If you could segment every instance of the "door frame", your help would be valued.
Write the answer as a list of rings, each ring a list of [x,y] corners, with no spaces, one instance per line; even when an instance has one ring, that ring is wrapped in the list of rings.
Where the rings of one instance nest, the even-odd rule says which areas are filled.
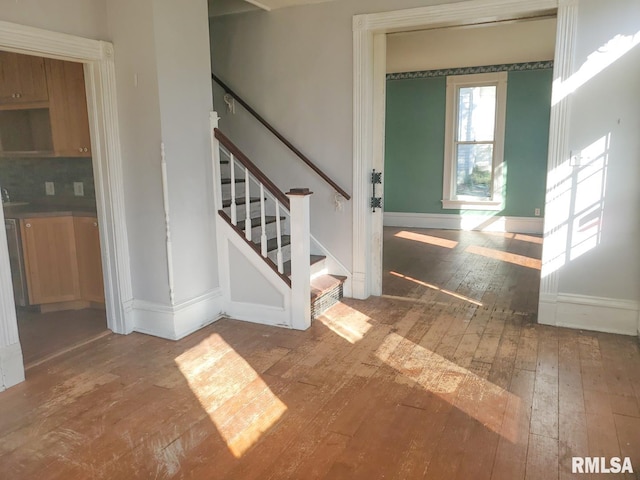
[[[8,51],[83,63],[85,78],[98,218],[99,223],[107,321],[107,327],[115,333],[126,334],[133,332],[132,305],[133,301],[125,209],[125,203],[118,119],[114,62],[114,49],[111,43],[0,21],[0,49]],[[0,235],[0,391],[24,379],[24,369],[19,341],[5,233]],[[0,221],[5,218],[0,208]]]
[[[397,32],[478,24],[520,19],[557,13],[556,45],[554,61],[554,84],[571,73],[577,17],[578,0],[471,0],[454,3],[371,14],[355,15],[353,19],[353,51],[354,65],[353,110],[353,262],[352,281],[353,297],[362,299],[382,293],[382,254],[383,210],[372,211],[369,204],[371,188],[371,170],[384,172],[384,146],[386,62],[386,34]],[[552,105],[550,127],[548,171],[551,171],[569,155],[566,139],[570,102],[566,99]],[[541,298],[557,295],[557,280],[552,273],[541,279]],[[538,319],[542,322],[546,312],[541,310]]]

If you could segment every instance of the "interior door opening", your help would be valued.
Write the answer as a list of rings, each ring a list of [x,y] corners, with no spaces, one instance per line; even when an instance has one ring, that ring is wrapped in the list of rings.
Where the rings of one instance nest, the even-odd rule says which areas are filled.
[[[539,295],[543,224],[556,24],[555,15],[481,25],[386,34],[386,91],[384,135],[384,215],[382,265],[382,295],[412,301],[439,301],[475,308],[500,308],[531,316],[536,315]],[[484,95],[497,75],[506,85],[506,97],[500,101],[496,94]]]
[[[50,358],[109,333],[106,320],[102,262],[90,133],[83,64],[10,52],[0,51],[0,71],[6,80],[0,88],[0,180],[18,329],[25,367],[33,367]]]

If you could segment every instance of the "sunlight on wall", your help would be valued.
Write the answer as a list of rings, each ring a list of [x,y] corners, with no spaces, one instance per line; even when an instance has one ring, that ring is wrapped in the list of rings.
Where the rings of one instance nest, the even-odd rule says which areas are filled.
[[[397,272],[391,271],[390,274],[395,276],[412,282],[430,289],[435,290],[458,299],[471,303],[478,306],[482,306],[483,304],[475,300],[465,296],[439,287],[435,285],[423,282],[417,279],[401,274]]]
[[[465,249],[465,252],[475,254],[513,264],[529,268],[540,270],[541,268],[541,261],[537,259],[525,256],[479,246],[471,245]]]
[[[219,434],[225,441],[229,450],[236,458],[240,458],[251,446],[257,442],[264,432],[277,423],[288,407],[272,392],[256,371],[216,333],[174,359],[191,390],[215,426]],[[210,378],[211,366],[221,359],[225,369],[225,378]],[[251,385],[252,398],[243,398],[243,386]],[[248,423],[237,419],[251,419]],[[261,395],[255,396],[255,391],[261,391]],[[212,343],[217,347],[211,349]],[[260,412],[259,416],[253,412]]]
[[[515,442],[520,432],[516,423],[503,416],[505,409],[515,413],[522,408],[522,402],[519,397],[445,358],[391,331],[376,351],[376,356],[401,374],[396,381],[403,383],[412,383],[421,387],[426,391],[432,392],[476,420],[481,424],[511,442]],[[408,357],[393,355],[398,345],[407,342],[412,354]],[[491,408],[480,408],[481,405],[491,405]],[[517,418],[517,414],[512,416]]]
[[[547,196],[546,221],[545,225],[546,239],[543,252],[542,271],[543,278],[556,271],[566,264],[593,249],[601,242],[602,218],[604,211],[610,134],[607,134],[580,151],[580,166],[571,166],[568,160],[549,173],[549,191]]]
[[[402,231],[395,234],[394,236],[400,238],[419,242],[451,249],[456,247],[458,244],[458,242],[437,237],[406,231]]]
[[[331,309],[315,320],[320,322],[335,333],[352,344],[354,344],[362,339],[372,326],[369,322],[370,318],[362,313],[343,304],[339,310]]]
[[[604,44],[596,51],[589,55],[587,59],[579,69],[566,80],[558,79],[554,80],[552,92],[552,106],[557,104],[612,64],[636,46],[640,44],[640,31],[633,35],[617,35]]]

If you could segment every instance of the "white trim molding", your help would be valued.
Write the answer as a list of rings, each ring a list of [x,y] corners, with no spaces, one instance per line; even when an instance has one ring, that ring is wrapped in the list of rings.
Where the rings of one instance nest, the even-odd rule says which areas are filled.
[[[222,318],[223,293],[219,287],[192,299],[180,302],[175,305],[167,305],[135,299],[133,303],[133,314],[135,323],[134,331],[172,340],[178,340]]]
[[[384,225],[396,227],[436,229],[442,229],[474,231],[503,232],[541,235],[543,231],[543,219],[539,217],[520,217],[462,214],[434,214],[418,213],[384,212]]]
[[[558,101],[553,101],[562,82],[571,76],[574,70],[574,54],[578,23],[578,0],[560,0],[557,16],[556,52],[555,50],[551,109],[546,190],[545,211],[552,214],[546,216],[544,232],[540,292],[540,298],[538,318],[539,323],[549,323],[554,321],[555,311],[547,304],[543,304],[543,298],[555,298],[558,292],[559,274],[558,268],[553,264],[558,255],[557,248],[565,248],[560,242],[553,242],[553,237],[562,227],[563,219],[557,217],[556,212],[562,214],[565,210],[556,204],[562,196],[558,195],[564,187],[558,174],[564,164],[568,164],[570,157],[569,143],[571,96],[564,97]]]
[[[5,346],[0,346],[0,391],[2,391],[24,381],[25,377],[23,359],[20,343],[15,343]]]
[[[562,293],[555,295],[544,293],[540,297],[539,323],[555,326],[627,335],[638,335],[638,321],[640,310],[640,305],[635,301],[606,298]],[[540,314],[544,311],[544,315]]]
[[[375,87],[384,83],[386,59],[385,50],[375,38],[382,34],[420,29],[479,24],[507,20],[514,20],[556,13],[559,0],[472,0],[432,6],[354,16],[353,21],[353,143],[353,249],[352,288],[354,297],[363,298],[380,293],[382,270],[380,266],[381,243],[374,240],[382,237],[382,222],[373,218],[381,212],[372,212],[369,205],[370,183],[370,174],[375,164],[375,159],[384,154],[379,151],[385,144],[377,139],[375,125],[384,125],[384,102],[377,98],[384,95],[384,90]],[[571,46],[564,45],[566,39],[559,37],[557,43],[570,50]],[[376,78],[382,75],[382,80]]]
[[[113,332],[126,334],[133,331],[131,277],[127,234],[125,205],[116,95],[116,85],[114,65],[114,51],[111,43],[83,38],[16,24],[0,21],[0,48],[4,50],[83,63],[84,68],[96,192],[97,214],[99,222],[107,317],[107,325]],[[1,277],[0,282],[0,330],[17,332],[17,328],[11,284]],[[16,342],[9,342],[0,338],[0,348],[9,346],[12,350],[11,358],[18,358],[13,346]],[[5,263],[6,249],[6,245],[0,254],[0,265]],[[16,379],[21,375],[11,374],[11,378]],[[5,234],[0,234],[3,238],[2,242],[6,242]]]

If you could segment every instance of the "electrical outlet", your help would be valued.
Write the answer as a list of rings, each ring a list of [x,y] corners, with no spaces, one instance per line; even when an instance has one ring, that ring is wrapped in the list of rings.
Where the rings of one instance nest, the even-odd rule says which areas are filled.
[[[535,208],[534,215],[536,216],[540,216],[541,214],[541,209],[539,208]]]
[[[74,191],[74,195],[77,196],[84,196],[84,187],[83,182],[75,182],[73,183]]]
[[[45,182],[45,191],[46,195],[51,196],[55,195],[55,189],[54,182]]]

